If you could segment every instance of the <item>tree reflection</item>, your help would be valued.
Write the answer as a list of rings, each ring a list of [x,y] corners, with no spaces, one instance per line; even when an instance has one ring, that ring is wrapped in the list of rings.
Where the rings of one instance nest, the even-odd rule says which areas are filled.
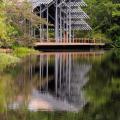
[[[99,64],[94,65],[91,71],[90,72],[90,79],[86,86],[85,87],[86,97],[88,98],[89,102],[83,110],[82,112],[86,114],[81,117],[83,119],[92,120],[90,119],[95,120],[119,120],[120,118],[120,114],[119,116],[120,110],[120,60],[119,56],[118,51],[112,51],[110,55],[105,58],[107,59],[104,60]]]

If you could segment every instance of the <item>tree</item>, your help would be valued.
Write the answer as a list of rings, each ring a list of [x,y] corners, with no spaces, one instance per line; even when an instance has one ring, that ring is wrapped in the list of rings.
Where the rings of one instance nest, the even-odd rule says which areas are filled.
[[[100,39],[102,35],[101,34],[104,34],[104,38],[108,40],[117,41],[120,39],[120,5],[118,1],[117,2],[114,0],[113,2],[110,0],[86,0],[86,3],[88,4],[88,8],[87,6],[86,11],[90,17],[90,20],[89,20],[93,30],[92,29],[92,33],[91,36],[96,37],[96,34],[99,34],[99,36],[97,38],[99,37]]]
[[[114,42],[115,42],[116,46],[120,46],[120,4],[115,2],[113,2],[113,8],[114,8],[112,12],[112,24],[110,29],[109,30],[110,37],[111,37]]]
[[[1,28],[0,37],[0,45],[8,47],[14,45],[12,44],[19,40],[27,36],[29,37],[24,39],[29,39],[33,38],[32,37],[29,31],[28,32],[29,28],[28,24],[31,24],[31,30],[33,27],[37,27],[40,24],[47,24],[47,22],[43,19],[36,15],[32,12],[32,7],[30,3],[26,2],[26,0],[21,2],[17,0],[8,0],[4,1],[1,1],[0,4],[0,12],[1,10],[0,17],[0,30]]]

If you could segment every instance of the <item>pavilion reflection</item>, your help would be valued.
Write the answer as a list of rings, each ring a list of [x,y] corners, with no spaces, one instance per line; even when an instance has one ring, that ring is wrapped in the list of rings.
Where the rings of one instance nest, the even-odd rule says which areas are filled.
[[[100,60],[103,53],[89,52],[83,52],[79,53],[40,53],[40,54],[33,57],[36,57],[36,61],[34,63],[32,60],[33,55],[32,57],[31,55],[28,59],[29,62],[27,68],[27,74],[23,70],[23,74],[25,74],[29,80],[29,86],[31,90],[29,94],[29,99],[26,100],[25,97],[21,96],[20,102],[17,98],[16,102],[11,105],[10,104],[10,108],[19,108],[19,104],[23,102],[27,104],[29,110],[34,110],[32,111],[41,110],[47,110],[54,111],[52,110],[67,111],[77,111],[81,109],[87,102],[84,96],[84,92],[83,88],[89,79],[88,73],[92,67],[92,65],[90,62],[80,61],[80,59],[85,57],[89,59],[92,55],[93,59],[95,57],[100,57]]]

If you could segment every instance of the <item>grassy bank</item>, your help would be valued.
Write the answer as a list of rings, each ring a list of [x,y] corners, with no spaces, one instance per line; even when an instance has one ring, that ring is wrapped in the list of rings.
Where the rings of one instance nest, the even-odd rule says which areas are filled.
[[[14,64],[18,62],[24,57],[28,55],[37,53],[39,52],[35,50],[30,48],[22,47],[14,47],[11,51],[13,52],[9,53],[2,53],[1,51],[0,56],[0,71],[1,71],[5,68],[11,64]]]
[[[17,57],[10,55],[12,54],[0,53],[0,71],[1,71],[9,65],[12,64],[19,62],[20,59]]]
[[[23,47],[14,47],[13,50],[12,54],[13,52],[13,56],[15,56],[21,58],[26,56],[30,54],[34,54],[39,52],[31,48]]]

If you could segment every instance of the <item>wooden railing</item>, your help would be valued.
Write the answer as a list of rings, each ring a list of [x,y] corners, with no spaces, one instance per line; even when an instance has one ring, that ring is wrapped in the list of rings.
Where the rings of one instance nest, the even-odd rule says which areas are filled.
[[[72,38],[71,43],[104,43],[104,41],[96,39],[84,38],[74,38],[74,41]],[[36,39],[36,42],[44,43],[49,42],[47,43],[52,42],[52,43],[55,42],[55,39],[51,38],[48,39],[50,40],[45,39],[41,39],[40,41],[40,39]],[[68,41],[63,39],[61,42],[61,40],[58,42],[63,43],[70,43]]]

